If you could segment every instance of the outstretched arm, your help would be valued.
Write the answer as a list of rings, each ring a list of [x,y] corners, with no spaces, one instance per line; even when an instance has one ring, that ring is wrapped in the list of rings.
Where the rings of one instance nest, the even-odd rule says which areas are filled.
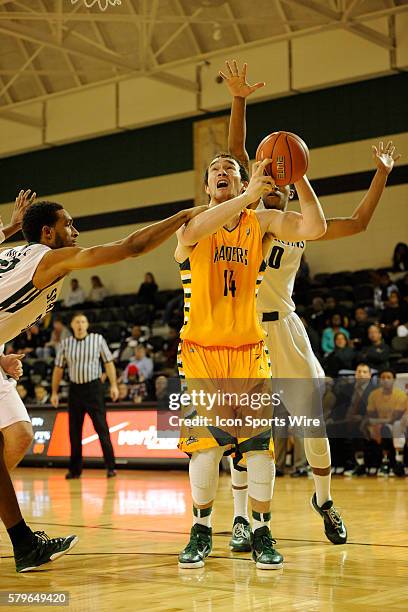
[[[246,98],[259,88],[265,86],[265,82],[259,82],[251,86],[247,81],[247,63],[244,63],[240,72],[237,62],[233,60],[232,65],[226,60],[226,74],[219,70],[219,75],[223,78],[232,96],[232,102],[229,129],[228,142],[228,149],[230,153],[240,160],[247,169],[249,169],[249,156],[246,150]]]
[[[385,188],[388,176],[392,170],[396,161],[400,158],[400,155],[395,153],[395,147],[391,140],[384,149],[383,141],[379,143],[379,147],[372,146],[373,153],[373,157],[377,166],[377,170],[372,180],[370,187],[350,217],[327,219],[327,232],[317,240],[329,240],[353,235],[365,231],[370,221],[379,202]]]
[[[36,193],[29,190],[21,190],[16,198],[12,215],[9,225],[2,227],[0,218],[0,236],[1,234],[1,230],[4,235],[4,239],[7,239],[16,233],[21,229],[23,216],[25,211],[34,201],[36,197]]]
[[[325,233],[327,227],[323,211],[317,197],[306,176],[294,184],[295,185],[299,198],[301,213],[293,212],[292,211],[284,212],[276,210],[262,210],[257,213],[263,234],[270,233],[280,239],[288,241],[314,240]]]
[[[108,264],[113,264],[128,258],[139,256],[152,250],[161,244],[171,236],[184,224],[203,211],[207,207],[203,206],[181,211],[169,218],[136,231],[124,239],[114,242],[89,248],[69,247],[51,250],[42,259],[35,273],[33,280],[34,286],[40,289],[45,287],[74,270],[90,268]]]

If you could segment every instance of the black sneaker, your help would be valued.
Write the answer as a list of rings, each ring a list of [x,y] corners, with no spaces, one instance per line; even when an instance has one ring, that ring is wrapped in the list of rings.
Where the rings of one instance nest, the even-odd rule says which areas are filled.
[[[116,470],[107,470],[107,478],[110,479],[108,478],[113,478],[117,476],[117,474]]]
[[[204,566],[204,559],[210,554],[212,547],[212,529],[203,525],[196,523],[191,529],[190,536],[190,540],[188,544],[185,548],[179,555],[178,559],[180,568],[186,569],[199,568]]]
[[[316,494],[314,493],[311,499],[312,508],[323,518],[324,522],[326,537],[334,544],[345,544],[347,540],[347,530],[339,513],[334,506],[332,500],[326,501],[320,508],[317,503]]]
[[[395,462],[395,463],[392,468],[393,473],[398,477],[405,477],[405,473],[404,466],[401,462]]]
[[[79,539],[76,535],[71,535],[66,537],[54,538],[50,539],[44,531],[35,531],[33,544],[31,549],[20,550],[16,548],[14,550],[16,569],[17,572],[27,572],[49,562],[57,559],[66,553],[76,545]]]
[[[391,470],[389,462],[384,460],[381,465],[377,473],[377,476],[386,477],[390,476]]]
[[[353,471],[352,474],[352,476],[362,476],[366,474],[366,467],[363,463],[362,465],[357,465]]]
[[[274,543],[275,545],[277,540],[273,539],[269,528],[266,526],[256,529],[252,535],[252,556],[257,568],[268,570],[281,569],[283,566],[283,557],[279,552],[274,549]]]
[[[69,480],[74,479],[80,479],[80,474],[75,474],[69,471],[65,476],[65,479]]]
[[[234,520],[232,531],[232,536],[229,544],[232,551],[237,552],[248,552],[252,550],[251,545],[251,528],[248,520],[241,516],[237,516]]]

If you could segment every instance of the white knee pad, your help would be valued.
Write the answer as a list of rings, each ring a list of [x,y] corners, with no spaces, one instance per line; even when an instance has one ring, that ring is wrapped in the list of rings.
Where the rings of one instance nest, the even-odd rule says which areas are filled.
[[[191,487],[193,501],[198,505],[204,505],[214,500],[218,484],[219,470],[219,464],[223,454],[223,450],[220,446],[205,450],[194,452],[192,455],[189,466],[190,483]]]
[[[240,471],[236,469],[233,464],[233,459],[230,455],[229,460],[230,460],[231,478],[233,487],[242,488],[246,487],[248,482],[248,478],[247,471],[245,470]]]
[[[331,459],[329,442],[327,438],[304,438],[304,445],[306,457],[309,464],[312,468],[318,468],[323,469],[331,466]]]
[[[275,477],[275,466],[273,458],[266,451],[249,451],[246,455],[248,478],[248,493],[251,498],[260,501],[270,501],[272,497],[273,485]]]

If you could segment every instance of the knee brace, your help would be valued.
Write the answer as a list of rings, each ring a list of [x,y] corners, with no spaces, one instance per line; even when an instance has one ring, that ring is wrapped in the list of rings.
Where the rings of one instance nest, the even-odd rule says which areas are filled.
[[[219,464],[223,454],[223,449],[219,447],[216,447],[202,451],[194,452],[191,458],[189,466],[190,483],[191,487],[193,502],[200,506],[205,505],[214,500],[218,484],[219,470]]]
[[[304,445],[306,457],[309,464],[312,468],[316,468],[323,469],[329,467],[331,463],[330,446],[327,438],[304,438]]]
[[[246,454],[248,478],[248,493],[251,498],[261,502],[271,500],[275,475],[275,466],[273,458],[265,451],[251,451]]]

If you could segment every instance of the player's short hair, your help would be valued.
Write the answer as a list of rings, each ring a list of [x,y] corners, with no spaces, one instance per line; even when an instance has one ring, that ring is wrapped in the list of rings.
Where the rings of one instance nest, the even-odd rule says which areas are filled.
[[[75,318],[83,316],[84,317],[85,317],[88,322],[89,322],[88,318],[85,313],[81,311],[78,311],[73,313],[70,319],[70,323],[72,323],[72,322]]]
[[[43,227],[47,226],[54,227],[58,219],[58,211],[63,209],[63,206],[59,203],[47,201],[41,201],[33,204],[28,208],[24,214],[22,224],[22,229],[25,240],[29,243],[36,243],[40,242]]]
[[[225,159],[229,159],[233,160],[238,164],[241,178],[242,182],[249,182],[249,175],[247,170],[240,160],[233,155],[229,153],[224,152],[220,152],[214,156],[213,160],[220,158]],[[209,165],[205,171],[204,180],[205,185],[208,185],[208,179]]]
[[[396,380],[396,371],[391,368],[387,367],[382,369],[378,372],[378,378],[379,378],[385,373],[391,373],[394,380],[395,378]]]

